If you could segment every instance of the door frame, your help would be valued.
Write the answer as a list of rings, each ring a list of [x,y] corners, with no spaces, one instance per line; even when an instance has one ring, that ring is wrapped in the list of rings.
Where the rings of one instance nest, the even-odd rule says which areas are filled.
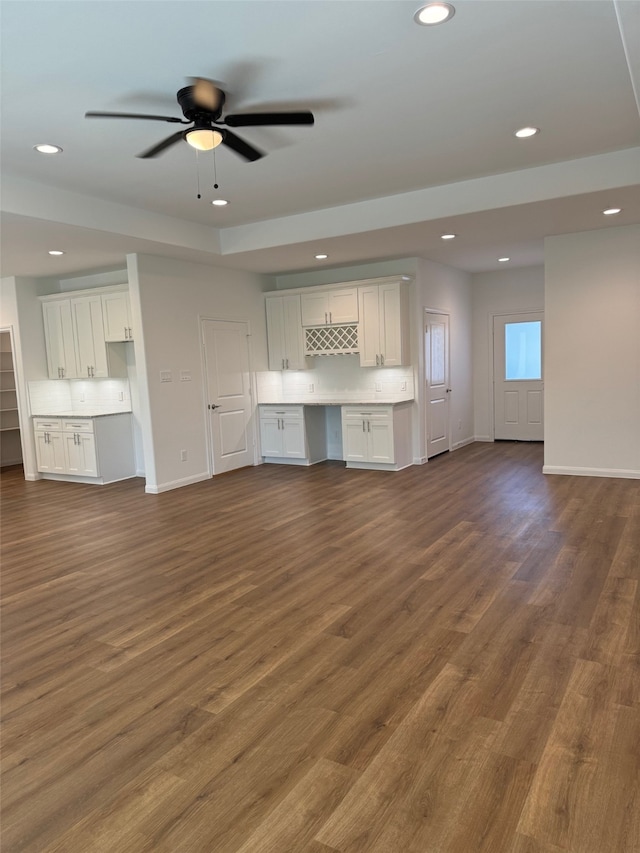
[[[429,431],[427,421],[429,406],[426,398],[427,368],[427,361],[425,345],[426,335],[426,314],[432,314],[448,317],[448,331],[446,347],[447,367],[447,384],[451,385],[451,312],[443,309],[424,307],[423,311],[421,329],[421,343],[424,377],[422,388],[425,400],[424,411],[422,422],[424,449],[424,460],[428,463],[427,451]],[[449,402],[448,446],[447,450],[451,453],[452,447],[451,418],[451,396]]]
[[[222,322],[241,323],[247,326],[247,340],[249,379],[249,389],[251,400],[251,412],[250,416],[252,424],[253,466],[258,465],[258,450],[257,441],[258,432],[256,420],[257,404],[257,384],[255,372],[253,368],[252,333],[250,320],[246,318],[198,315],[198,327],[200,338],[203,414],[207,444],[207,459],[209,478],[216,476],[214,469],[213,446],[213,437],[211,431],[211,420],[208,413],[208,377],[204,338],[204,322]]]
[[[490,441],[495,442],[495,354],[495,337],[494,333],[495,323],[495,318],[532,314],[541,314],[543,318],[542,359],[542,367],[543,383],[545,374],[544,349],[544,319],[545,317],[544,308],[530,308],[514,309],[507,311],[499,311],[491,312],[488,317],[489,327],[489,339],[490,343],[489,350],[489,411]]]

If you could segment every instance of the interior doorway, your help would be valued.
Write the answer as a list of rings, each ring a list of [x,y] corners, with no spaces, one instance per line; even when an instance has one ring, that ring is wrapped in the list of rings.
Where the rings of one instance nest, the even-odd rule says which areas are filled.
[[[494,438],[524,441],[542,441],[544,437],[543,388],[543,312],[537,311],[494,316],[493,342],[494,390]]]
[[[425,339],[426,423],[426,453],[428,458],[450,450],[450,401],[451,389],[449,385],[449,314],[434,312],[425,312]]]
[[[20,427],[20,423],[15,370],[14,363],[14,351],[11,327],[0,328],[0,466],[4,467],[21,464],[23,460]]]
[[[249,328],[247,322],[235,321],[222,321],[203,319],[202,324],[202,337],[204,353],[210,472],[214,475],[255,464],[255,456],[249,349]]]

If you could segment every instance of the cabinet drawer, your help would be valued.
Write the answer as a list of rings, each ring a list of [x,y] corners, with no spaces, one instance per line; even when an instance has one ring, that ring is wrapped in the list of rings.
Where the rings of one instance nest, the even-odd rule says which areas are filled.
[[[393,407],[381,405],[374,405],[367,407],[342,407],[342,413],[344,418],[353,418],[369,420],[382,420],[386,419],[391,420],[393,416]]]
[[[271,406],[260,405],[260,417],[279,417],[296,418],[303,419],[303,406],[279,406],[275,405]]]
[[[75,419],[73,420],[63,420],[62,430],[69,431],[77,433],[94,433],[93,419]]]
[[[62,430],[62,421],[59,419],[52,419],[34,418],[33,423],[34,430]]]

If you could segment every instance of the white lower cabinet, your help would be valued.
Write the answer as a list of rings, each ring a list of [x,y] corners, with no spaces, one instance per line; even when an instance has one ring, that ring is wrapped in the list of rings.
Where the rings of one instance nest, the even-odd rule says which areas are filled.
[[[276,462],[301,465],[309,465],[326,459],[326,433],[323,407],[268,405],[260,405],[260,430],[261,452],[265,462]]]
[[[37,470],[47,478],[101,484],[129,478],[135,476],[133,437],[130,412],[94,417],[64,418],[47,419],[40,417],[33,418],[34,435],[36,448]]]
[[[412,464],[411,433],[411,403],[404,403],[393,405],[373,405],[364,407],[342,406],[342,428],[344,457],[348,468],[361,468],[385,470],[398,470]]]

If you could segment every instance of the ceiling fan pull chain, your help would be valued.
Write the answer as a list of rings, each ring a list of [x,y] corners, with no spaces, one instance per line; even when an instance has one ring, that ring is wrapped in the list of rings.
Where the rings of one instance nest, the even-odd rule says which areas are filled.
[[[214,189],[218,189],[217,177],[216,154],[216,150],[214,147],[213,152],[213,171],[214,183],[213,185]]]
[[[196,154],[196,163],[197,185],[197,199],[201,199],[200,185],[199,166],[199,153],[197,148],[195,152]]]

